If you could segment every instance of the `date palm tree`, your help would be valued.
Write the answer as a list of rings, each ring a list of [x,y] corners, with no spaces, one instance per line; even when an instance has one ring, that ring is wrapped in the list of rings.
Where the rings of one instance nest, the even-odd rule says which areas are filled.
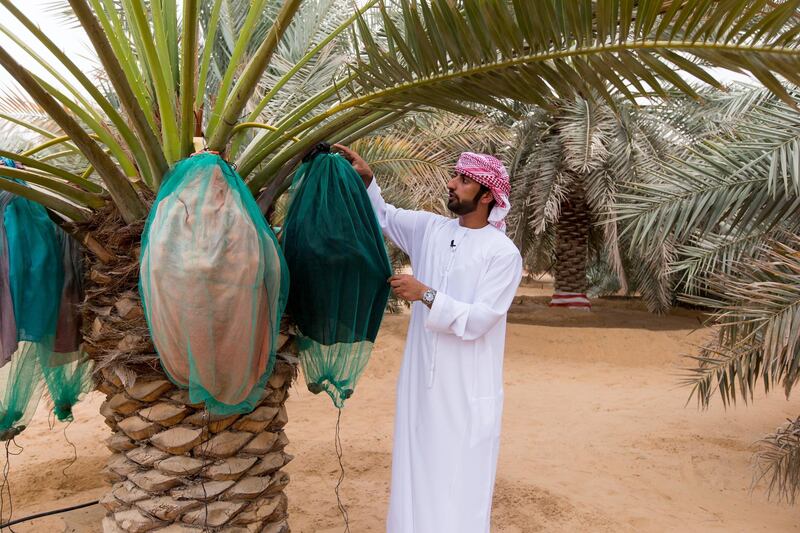
[[[520,249],[530,272],[553,272],[556,295],[573,294],[568,300],[571,307],[588,307],[587,292],[608,287],[625,292],[641,290],[648,305],[655,307],[663,292],[658,284],[648,283],[647,269],[633,257],[635,252],[622,237],[614,213],[616,198],[628,183],[646,176],[657,161],[676,151],[682,144],[679,134],[657,111],[654,105],[643,106],[626,100],[611,88],[614,106],[602,100],[577,97],[561,101],[553,110],[538,108],[529,111],[524,119],[516,123],[514,141],[507,147],[512,179],[512,211],[509,216],[509,234]],[[590,285],[591,273],[597,278],[596,285]],[[554,295],[554,302],[564,299]]]
[[[84,171],[69,171],[56,156],[44,161],[36,147],[26,155],[11,154],[28,168],[7,173],[37,186],[27,187],[0,179],[0,188],[39,202],[62,218],[67,229],[87,245],[88,257],[85,346],[104,378],[98,387],[110,396],[102,411],[113,430],[109,475],[116,482],[104,502],[109,511],[103,526],[108,530],[146,531],[163,527],[287,531],[285,488],[285,396],[293,369],[279,364],[260,407],[246,416],[214,420],[164,379],[148,335],[136,289],[138,252],[143,218],[168,168],[194,151],[196,142],[227,156],[266,210],[288,187],[301,157],[320,140],[356,139],[402,118],[409,111],[432,108],[471,114],[477,104],[510,112],[513,100],[546,107],[555,99],[579,96],[612,102],[607,83],[632,100],[639,93],[695,92],[676,71],[688,72],[713,86],[719,86],[706,64],[749,71],[784,100],[790,99],[777,76],[800,82],[800,25],[795,17],[798,0],[778,4],[752,0],[730,1],[513,0],[399,0],[391,5],[371,0],[356,8],[349,2],[255,0],[251,2],[211,0],[68,0],[71,13],[87,34],[100,62],[101,82],[88,77],[12,0],[0,2],[30,33],[18,39],[22,57],[0,47],[0,63],[60,129],[49,142],[85,159]],[[22,64],[37,61],[55,81],[36,75]],[[229,57],[220,57],[219,37],[234,44]],[[49,52],[44,58],[27,45],[34,38]],[[234,21],[235,32],[226,31],[224,21]]]
[[[554,272],[557,289],[566,287],[577,293],[639,293],[651,312],[665,312],[674,304],[680,281],[668,268],[674,254],[674,243],[669,239],[648,241],[649,250],[634,246],[626,229],[628,220],[619,218],[616,206],[619,198],[633,199],[627,186],[660,180],[668,163],[688,158],[694,147],[707,140],[735,132],[744,116],[768,99],[777,100],[765,87],[736,83],[723,92],[696,87],[699,100],[677,93],[665,98],[652,95],[641,102],[630,102],[618,96],[614,107],[597,100],[575,99],[561,102],[553,111],[540,108],[528,110],[526,118],[516,123],[514,140],[508,147],[507,157],[513,166],[515,206],[509,217],[511,235],[524,254],[529,272]],[[577,240],[570,245],[564,243],[570,238]]]

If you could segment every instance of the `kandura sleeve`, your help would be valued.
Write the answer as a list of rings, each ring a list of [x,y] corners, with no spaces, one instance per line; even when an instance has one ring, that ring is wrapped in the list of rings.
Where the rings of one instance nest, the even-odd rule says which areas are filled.
[[[430,312],[425,323],[426,328],[434,332],[454,335],[466,341],[474,340],[483,336],[506,314],[512,302],[521,279],[522,261],[518,252],[495,257],[480,282],[474,303],[461,302],[441,292],[437,293]]]
[[[433,213],[401,209],[385,202],[381,194],[381,190],[374,178],[367,190],[372,206],[384,235],[413,259],[421,245],[425,229],[428,223],[437,216]]]

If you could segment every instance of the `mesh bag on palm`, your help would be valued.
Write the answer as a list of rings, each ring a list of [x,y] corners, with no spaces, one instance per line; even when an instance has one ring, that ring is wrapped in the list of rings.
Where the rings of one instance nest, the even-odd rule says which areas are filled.
[[[81,317],[80,306],[84,299],[83,282],[82,251],[76,241],[68,236],[64,231],[56,226],[56,234],[63,271],[63,282],[54,339],[54,345],[48,359],[41,361],[43,375],[56,417],[62,421],[73,420],[72,407],[80,396],[92,388],[92,377],[93,363],[81,349]]]
[[[249,191],[233,168],[216,154],[202,153],[181,161],[166,176],[147,220],[143,235],[140,270],[140,291],[148,325],[163,368],[175,383],[188,389],[192,402],[204,402],[211,413],[221,415],[249,412],[254,408],[273,369],[280,322],[288,290],[288,271],[276,240]]]
[[[0,192],[0,308],[0,415],[0,439],[12,437],[24,428],[32,416],[45,387],[53,401],[55,413],[59,420],[72,420],[72,407],[90,386],[91,364],[85,360],[80,349],[78,305],[82,299],[80,281],[82,274],[80,253],[75,243],[51,221],[44,207],[24,198],[5,192]],[[10,160],[2,160],[4,166],[14,165]],[[69,272],[70,283],[65,283],[65,272]]]
[[[391,269],[381,232],[362,181],[346,160],[338,155],[321,152],[301,165],[294,179],[292,200],[287,214],[281,242],[293,279],[287,309],[299,330],[298,345],[301,363],[309,390],[315,393],[325,391],[339,408],[350,397],[369,359],[388,298]]]
[[[11,207],[12,203],[18,197],[6,191],[0,191],[0,278],[0,350],[0,364],[0,440],[8,440],[24,429],[32,417],[43,391],[41,368],[35,348],[30,342],[19,342],[15,310],[15,297],[19,298],[20,292],[15,288],[19,277],[17,270],[24,263],[14,248],[19,241],[15,236],[18,230],[17,217],[18,209]],[[9,225],[12,233],[9,243]]]

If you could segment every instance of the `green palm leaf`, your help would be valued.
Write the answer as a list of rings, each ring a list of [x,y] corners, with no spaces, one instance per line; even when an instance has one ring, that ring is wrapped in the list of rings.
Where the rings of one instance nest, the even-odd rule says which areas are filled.
[[[695,358],[699,364],[686,381],[693,386],[693,393],[701,406],[707,406],[713,394],[718,391],[725,405],[735,402],[738,395],[746,401],[751,400],[759,380],[767,391],[780,384],[787,395],[800,378],[800,263],[800,237],[786,236],[787,245],[779,241],[772,241],[766,245],[758,258],[744,261],[730,273],[713,275],[708,281],[708,296],[685,297],[689,302],[706,306],[715,311],[710,321],[718,327],[717,339]]]
[[[764,80],[771,89],[786,98],[785,92],[764,65],[790,79],[797,79],[798,52],[794,38],[798,22],[786,21],[799,4],[789,1],[766,13],[759,2],[728,2],[684,1],[664,10],[662,1],[645,1],[634,3],[603,2],[597,6],[613,8],[618,17],[595,16],[590,2],[548,0],[532,4],[520,1],[511,4],[498,0],[465,3],[463,12],[448,2],[415,5],[407,1],[400,3],[409,14],[404,37],[388,17],[384,21],[390,44],[385,50],[371,44],[367,28],[362,26],[367,56],[354,66],[355,86],[367,92],[357,100],[390,102],[399,98],[435,106],[446,91],[479,103],[504,107],[504,98],[546,105],[554,98],[578,94],[608,94],[605,81],[620,82],[619,86],[647,84],[654,92],[663,94],[672,85],[691,95],[694,91],[673,70],[705,73],[702,67],[686,60],[675,52],[691,55],[708,63],[747,70]],[[747,50],[747,57],[740,62],[738,55]],[[776,68],[785,60],[787,68]]]
[[[736,125],[736,138],[724,137],[703,141],[682,160],[674,159],[670,164],[651,172],[658,178],[654,181],[632,184],[629,193],[621,195],[617,213],[620,219],[632,221],[630,229],[634,245],[642,245],[647,240],[657,240],[671,233],[680,243],[703,238],[712,233],[738,240],[758,226],[763,231],[770,231],[786,222],[795,227],[798,223],[797,212],[800,202],[800,115],[785,103],[768,100],[749,111],[747,118]]]
[[[167,163],[186,156],[188,135],[193,126],[188,105],[180,105],[180,84],[203,82],[191,114],[207,117],[210,148],[225,149],[245,115],[258,109],[266,111],[271,123],[259,124],[262,134],[242,137],[240,168],[254,192],[269,184],[273,192],[284,190],[298,157],[319,140],[353,138],[395,121],[411,110],[432,106],[468,114],[475,103],[513,112],[513,100],[548,106],[557,98],[581,95],[586,101],[603,100],[613,105],[614,95],[667,94],[672,90],[698,95],[675,71],[680,70],[718,86],[705,65],[715,65],[750,72],[787,102],[789,97],[776,75],[797,81],[800,70],[799,26],[795,13],[799,0],[767,5],[759,1],[713,2],[690,0],[666,4],[657,0],[589,2],[585,0],[548,0],[535,3],[498,0],[470,0],[457,4],[442,0],[423,2],[404,0],[358,15],[351,4],[347,13],[337,2],[313,2],[333,14],[317,16],[294,1],[264,1],[264,10],[251,9],[249,3],[230,0],[202,0],[198,5],[201,31],[197,32],[200,76],[182,75],[177,32],[193,37],[180,29],[175,2],[164,2],[151,11],[144,0],[121,0],[122,11],[116,0],[70,0],[71,8],[90,35],[116,94],[107,101],[117,101],[134,134],[122,138],[147,186],[156,188]],[[352,22],[359,27],[351,48],[321,36],[332,27],[344,37]],[[96,166],[111,192],[126,189],[119,176],[101,164]],[[322,67],[326,55],[337,66],[347,54],[352,58],[346,70],[321,83],[338,69]],[[204,77],[214,71],[220,74],[220,94],[207,93]],[[305,49],[298,69],[288,66]],[[129,213],[139,210],[135,206],[120,206]],[[182,69],[194,68],[184,57]],[[183,43],[186,51],[195,50],[191,43]]]
[[[451,106],[456,99],[509,110],[509,100],[548,105],[556,97],[592,93],[607,96],[606,81],[619,88],[634,86],[641,92],[666,94],[674,86],[683,92],[694,93],[673,70],[686,70],[710,82],[714,81],[699,63],[688,61],[687,56],[711,64],[750,71],[785,99],[786,93],[771,71],[796,80],[799,57],[795,40],[798,24],[791,17],[796,1],[769,8],[757,2],[709,3],[701,0],[672,3],[667,10],[659,0],[633,3],[603,2],[603,17],[593,15],[591,2],[550,0],[537,3],[535,12],[527,2],[467,1],[461,10],[449,2],[416,3],[406,0],[399,2],[404,15],[404,28],[400,28],[388,14],[382,20],[388,44],[380,46],[365,21],[359,23],[364,52],[351,67],[351,80],[347,85],[348,96],[325,112],[304,120],[306,108],[290,117],[302,122],[286,132],[297,136],[346,111],[360,108],[363,117],[368,108],[393,108],[410,103],[440,107]],[[270,177],[264,171],[253,178],[253,186],[260,186]],[[275,164],[288,161],[293,153],[285,152]],[[647,23],[636,13],[647,13]]]

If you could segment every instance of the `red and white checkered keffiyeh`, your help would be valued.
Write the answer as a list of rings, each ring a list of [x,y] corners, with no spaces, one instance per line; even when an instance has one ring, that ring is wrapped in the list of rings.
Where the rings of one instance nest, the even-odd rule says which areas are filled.
[[[509,176],[502,162],[493,156],[468,152],[462,152],[455,166],[455,171],[471,178],[480,184],[489,188],[494,198],[496,203],[488,218],[489,223],[505,232],[505,224],[504,219],[511,207],[509,199],[510,189],[510,181]]]

